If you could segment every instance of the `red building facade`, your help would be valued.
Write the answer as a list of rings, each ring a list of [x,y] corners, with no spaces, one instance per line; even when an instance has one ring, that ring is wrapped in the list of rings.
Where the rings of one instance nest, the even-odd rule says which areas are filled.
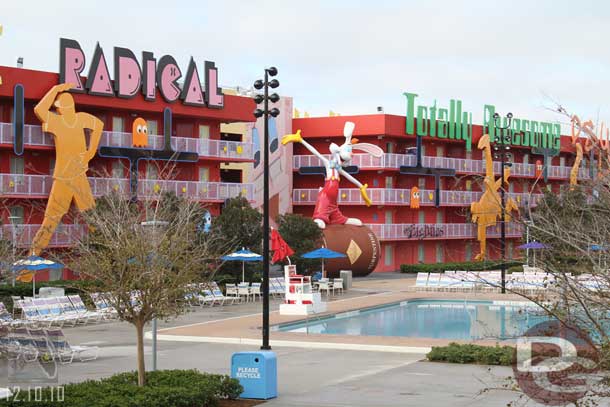
[[[430,137],[430,126],[422,138],[422,166],[430,168],[454,169],[456,176],[440,176],[437,194],[435,177],[401,173],[401,167],[415,166],[417,158],[416,143],[417,118],[411,133],[405,116],[375,114],[369,115],[293,119],[293,131],[300,129],[303,137],[323,154],[327,153],[330,142],[340,145],[344,142],[343,129],[345,121],[355,122],[354,136],[361,142],[376,144],[384,150],[384,156],[378,159],[365,154],[354,154],[351,164],[358,167],[357,179],[368,186],[368,193],[373,202],[370,208],[366,206],[357,188],[345,180],[341,180],[339,198],[342,212],[349,217],[359,218],[375,232],[381,242],[381,258],[375,271],[397,271],[402,264],[445,262],[473,260],[480,250],[476,236],[476,225],[470,223],[470,204],[480,199],[482,182],[485,172],[485,162],[476,144],[487,129],[479,125],[471,125],[471,140]],[[536,140],[537,147],[513,145],[511,151],[514,155],[508,193],[517,202],[523,215],[526,208],[535,206],[545,190],[557,192],[568,182],[574,156],[569,137],[556,134],[554,140],[556,151],[552,151],[552,135],[548,132],[548,143]],[[319,187],[323,184],[323,175],[303,175],[307,168],[321,165],[318,159],[301,145],[295,142],[293,162],[293,211],[308,216],[312,215]],[[507,257],[513,258],[523,256],[517,248],[524,234],[521,226],[514,222],[507,224]],[[500,222],[487,230],[487,258],[496,259],[500,257]],[[412,187],[420,189],[419,208],[410,207]],[[499,178],[500,168],[499,163],[494,161],[495,175]],[[545,158],[543,152],[548,152],[546,164],[546,182],[544,175]],[[580,177],[587,176],[585,169],[580,169]],[[472,144],[469,152],[466,145],[467,141]],[[524,145],[526,140],[515,140]]]
[[[142,92],[129,99],[116,97],[74,93],[76,110],[92,114],[104,122],[104,130],[99,149],[106,147],[132,148],[132,124],[136,118],[144,118],[148,127],[148,150],[163,150],[167,109],[171,109],[171,147],[173,151],[194,153],[195,159],[188,162],[173,162],[142,159],[137,162],[137,191],[130,191],[130,158],[96,156],[90,163],[88,176],[95,198],[119,190],[144,198],[160,191],[168,191],[200,201],[213,216],[219,214],[223,200],[241,194],[253,200],[253,187],[240,175],[233,171],[226,177],[220,163],[237,162],[253,162],[252,143],[243,141],[241,134],[221,133],[221,123],[253,121],[254,102],[248,97],[223,95],[225,105],[221,108],[187,105],[180,101],[170,102],[160,96],[153,100],[146,100]],[[0,67],[0,160],[0,238],[18,241],[18,247],[28,248],[43,219],[46,202],[50,191],[55,157],[53,136],[43,131],[32,109],[51,87],[59,83],[59,74],[15,68]],[[56,231],[48,249],[57,249],[71,246],[76,236],[83,232],[82,226],[69,223],[71,216],[67,216]],[[21,102],[15,96],[16,85],[23,85],[24,124],[21,128],[23,132],[23,153],[16,144],[15,105]]]

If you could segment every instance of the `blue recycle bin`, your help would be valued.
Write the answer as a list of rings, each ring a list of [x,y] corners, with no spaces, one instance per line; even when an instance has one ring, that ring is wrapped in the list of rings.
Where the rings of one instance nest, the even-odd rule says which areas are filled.
[[[240,397],[244,398],[259,399],[269,399],[277,397],[277,364],[276,353],[269,351],[260,351],[258,352],[240,352],[232,354],[231,365],[231,377],[239,380],[244,389]]]

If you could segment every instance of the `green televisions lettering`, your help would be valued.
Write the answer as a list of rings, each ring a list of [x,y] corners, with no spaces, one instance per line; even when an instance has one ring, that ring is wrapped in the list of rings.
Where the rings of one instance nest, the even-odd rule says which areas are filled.
[[[449,108],[439,108],[435,100],[433,105],[428,107],[424,106],[416,106],[415,100],[418,95],[406,92],[402,94],[406,97],[406,134],[424,136],[461,140],[465,140],[467,152],[471,150],[472,130],[472,114],[462,110],[462,104],[461,100],[450,100]]]
[[[510,129],[503,130],[502,135],[511,135],[511,144],[517,146],[532,147],[530,148],[560,149],[560,141],[561,129],[559,123],[541,122],[517,118],[513,118]],[[484,132],[490,135],[492,141],[496,135],[495,123],[493,117],[495,110],[495,106],[491,105],[484,105]],[[506,118],[502,117],[502,126],[506,126]]]
[[[405,92],[406,104],[406,134],[446,139],[465,140],[466,150],[471,152],[472,144],[472,113],[463,110],[461,100],[451,99],[448,108],[438,106],[436,101],[430,106],[416,105],[418,94]],[[512,145],[553,150],[559,151],[561,130],[559,123],[541,122],[513,117],[511,127],[502,131],[503,136],[510,135]],[[493,116],[496,111],[495,106],[485,104],[484,109],[483,132],[490,135],[490,140],[495,140],[496,130]],[[502,116],[502,126],[506,127],[506,118]]]

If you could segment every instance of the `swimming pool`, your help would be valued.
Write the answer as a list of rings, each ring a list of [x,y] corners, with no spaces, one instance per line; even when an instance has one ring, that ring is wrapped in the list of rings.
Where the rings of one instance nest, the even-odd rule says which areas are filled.
[[[296,323],[283,324],[272,328],[277,331],[319,334],[332,334],[364,336],[416,337],[469,340],[474,339],[508,339],[518,336],[534,325],[548,319],[536,305],[532,303],[517,301],[466,301],[444,300],[413,300],[384,306],[342,313],[326,317],[312,319]]]

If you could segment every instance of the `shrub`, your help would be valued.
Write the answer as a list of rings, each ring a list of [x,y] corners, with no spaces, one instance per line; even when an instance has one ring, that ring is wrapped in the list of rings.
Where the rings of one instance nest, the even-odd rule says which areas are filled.
[[[484,346],[469,344],[463,344],[451,343],[447,346],[439,347],[433,347],[431,351],[427,355],[427,360],[432,361],[463,364],[474,364],[495,365],[510,366],[513,360],[514,348],[507,346]]]
[[[483,271],[488,270],[496,270],[500,268],[502,261],[473,261],[471,262],[458,262],[444,263],[422,264],[405,264],[401,265],[401,273],[435,272],[443,272],[449,270]],[[506,261],[505,263],[507,268],[515,266],[519,266],[524,263],[520,261]]]
[[[0,406],[16,406],[43,407],[60,405],[64,407],[139,407],[143,406],[152,407],[199,407],[216,406],[219,399],[235,399],[244,391],[238,380],[229,378],[228,376],[202,373],[195,370],[166,370],[162,371],[147,372],[147,385],[143,387],[138,387],[138,377],[137,372],[122,373],[100,380],[91,380],[75,384],[68,384],[64,386],[64,402],[57,403],[57,388],[44,388],[39,401],[25,401],[21,394],[21,401],[11,400],[0,400]],[[51,402],[52,395],[55,401]]]

